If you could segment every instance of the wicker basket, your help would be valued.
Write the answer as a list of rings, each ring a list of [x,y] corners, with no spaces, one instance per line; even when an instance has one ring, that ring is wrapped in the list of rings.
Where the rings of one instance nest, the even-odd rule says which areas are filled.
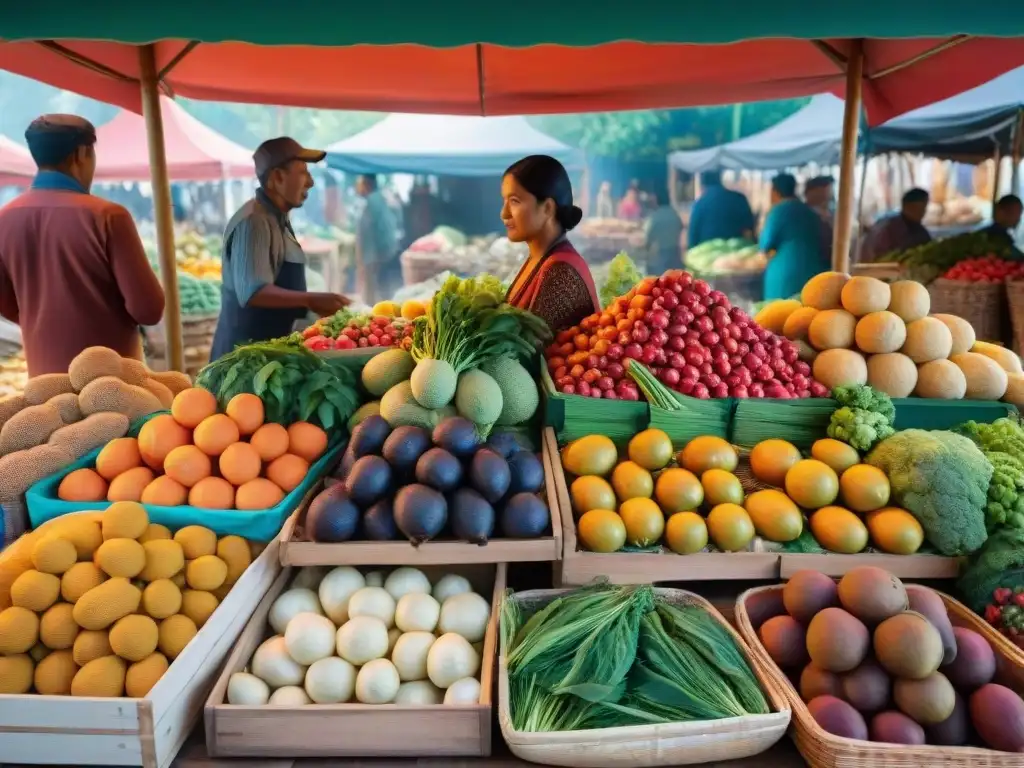
[[[771,659],[758,638],[756,629],[767,619],[784,612],[781,597],[783,585],[773,585],[746,590],[737,600],[735,615],[737,627],[751,650],[759,675],[773,678],[775,686],[786,692],[793,714],[793,738],[800,752],[811,768],[976,768],[1020,768],[1024,763],[1024,757],[1018,754],[997,751],[979,747],[907,746],[864,741],[835,736],[820,727],[787,677]],[[971,629],[984,637],[995,651],[997,662],[996,681],[1024,695],[1024,653],[965,606],[947,595],[938,593],[943,600],[952,625]]]
[[[1014,279],[1005,281],[1008,310],[1012,334],[1012,347],[1020,355],[1024,349],[1024,279]]]
[[[517,731],[513,726],[509,709],[509,681],[503,653],[499,656],[499,696],[498,717],[502,734],[512,753],[521,759],[540,764],[578,768],[644,768],[650,766],[670,766],[736,760],[762,753],[779,741],[785,733],[791,718],[789,701],[774,677],[761,669],[738,634],[709,602],[695,594],[681,590],[656,588],[655,593],[678,605],[698,605],[726,627],[748,659],[765,693],[772,713],[764,715],[751,715],[712,721],[696,721],[665,725],[639,725],[614,728],[543,733]],[[569,590],[535,590],[514,594],[517,601],[543,605]]]
[[[932,282],[929,287],[931,302],[931,314],[943,313],[959,316],[971,324],[978,340],[1003,343],[1009,331],[1009,323],[1006,289],[1002,283],[977,283],[951,280],[940,278]]]

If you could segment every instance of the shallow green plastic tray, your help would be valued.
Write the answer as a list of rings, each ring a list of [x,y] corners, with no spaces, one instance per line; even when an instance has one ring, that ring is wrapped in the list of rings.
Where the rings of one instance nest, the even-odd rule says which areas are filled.
[[[311,488],[325,475],[338,459],[345,446],[344,441],[338,441],[312,466],[301,484],[287,495],[280,503],[269,509],[252,511],[203,509],[187,506],[169,507],[143,504],[152,522],[164,525],[174,530],[189,525],[203,525],[219,535],[238,535],[253,541],[269,541],[275,537],[288,517],[295,511]],[[26,493],[29,520],[33,530],[48,520],[73,512],[106,509],[111,502],[70,502],[57,499],[57,489],[64,476],[77,469],[95,466],[95,460],[101,449],[97,449],[67,467],[31,486]],[[157,413],[134,424],[129,434],[136,435],[142,424]]]

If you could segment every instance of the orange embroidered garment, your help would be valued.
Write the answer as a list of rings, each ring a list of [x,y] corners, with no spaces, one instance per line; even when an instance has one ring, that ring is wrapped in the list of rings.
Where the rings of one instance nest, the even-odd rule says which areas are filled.
[[[599,311],[600,307],[597,291],[588,267],[582,258],[569,242],[563,238],[555,243],[539,261],[528,260],[517,275],[507,295],[507,301],[514,306],[529,311],[546,321],[552,332],[556,332],[577,324],[589,315]]]

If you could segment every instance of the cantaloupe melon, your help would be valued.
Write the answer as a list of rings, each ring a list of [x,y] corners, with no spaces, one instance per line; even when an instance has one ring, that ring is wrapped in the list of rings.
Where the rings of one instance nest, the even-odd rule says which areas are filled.
[[[972,325],[962,318],[949,314],[936,314],[931,316],[944,323],[951,332],[952,342],[950,354],[960,354],[970,351],[976,341],[976,336]]]
[[[781,334],[785,324],[790,315],[801,308],[801,302],[794,299],[780,299],[768,303],[753,318],[755,323],[766,330],[776,334]]]
[[[846,349],[830,349],[820,353],[815,359],[812,367],[814,378],[830,389],[841,385],[867,384],[867,365],[863,356],[858,352]]]
[[[812,346],[819,351],[830,349],[847,349],[853,346],[855,338],[856,318],[846,310],[840,309],[832,309],[819,312],[810,323],[808,330],[808,338]]]
[[[927,316],[930,310],[930,296],[926,287],[917,281],[909,280],[903,280],[890,283],[890,301],[888,309],[902,319],[906,324]]]
[[[949,329],[943,322],[932,317],[924,317],[907,325],[907,338],[900,351],[909,357],[916,363],[920,364],[949,357],[952,346],[952,335]]]
[[[896,314],[884,310],[866,314],[858,320],[855,332],[855,341],[858,348],[863,352],[870,354],[879,354],[896,352],[902,347],[906,339],[906,325]]]
[[[804,286],[801,293],[801,302],[805,305],[821,310],[838,309],[841,305],[841,299],[842,289],[850,278],[849,274],[832,271],[820,273],[811,278]]]
[[[361,377],[363,385],[372,396],[380,397],[389,389],[402,381],[408,380],[416,364],[409,352],[401,349],[390,349],[379,354],[369,360],[362,370]]]
[[[918,375],[918,368],[911,359],[902,353],[894,352],[890,353],[871,355],[867,360],[868,375],[867,380],[868,385],[895,398],[902,398],[909,397],[917,385]]]
[[[971,347],[970,352],[981,354],[991,358],[1002,368],[1009,373],[1014,373],[1019,374],[1024,373],[1024,369],[1022,369],[1020,358],[1013,351],[999,345],[981,341],[976,341],[974,345]]]
[[[991,358],[981,354],[971,352],[953,356],[949,359],[963,371],[966,381],[966,391],[964,396],[968,399],[983,400],[998,400],[1005,394],[1008,384],[1007,373]]]
[[[790,340],[795,341],[806,340],[810,324],[820,311],[812,307],[800,307],[788,316],[783,327],[783,335]]]
[[[947,359],[942,359],[929,362],[919,366],[917,385],[913,394],[918,397],[936,399],[961,399],[966,395],[967,381],[964,372],[954,363]]]
[[[844,285],[841,292],[841,301],[843,308],[855,316],[860,317],[872,313],[886,310],[890,302],[890,289],[889,285],[874,277],[862,276],[856,276],[849,279]]]
[[[1007,387],[1002,399],[1018,407],[1018,409],[1024,409],[1024,374],[1007,373],[1008,380]]]

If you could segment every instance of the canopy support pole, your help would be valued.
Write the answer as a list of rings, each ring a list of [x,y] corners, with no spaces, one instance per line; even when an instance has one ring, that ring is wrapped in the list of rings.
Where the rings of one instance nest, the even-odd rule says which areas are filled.
[[[993,159],[992,192],[991,202],[994,206],[1000,197],[999,190],[1001,182],[1002,150],[998,143],[994,150]]]
[[[143,114],[146,125],[157,241],[165,301],[164,327],[166,338],[167,365],[170,370],[184,371],[183,348],[172,208],[160,102],[160,90],[156,67],[155,48],[151,43],[138,48],[141,79],[141,89]]]
[[[866,147],[863,156],[861,177],[859,191],[857,197],[856,217],[855,219],[857,226],[857,236],[853,243],[854,253],[859,253],[860,244],[866,234],[866,230],[863,220],[863,208],[868,178],[869,161],[871,156],[870,147]]]
[[[1010,190],[1011,194],[1020,195],[1019,175],[1022,156],[1022,132],[1024,132],[1024,110],[1018,111],[1018,118],[1014,125],[1011,142],[1012,148],[1011,189]]]
[[[840,161],[838,200],[834,231],[832,261],[834,271],[848,272],[850,267],[850,252],[852,228],[854,183],[858,134],[860,120],[864,58],[863,39],[851,40],[851,49],[846,64],[846,91]]]

